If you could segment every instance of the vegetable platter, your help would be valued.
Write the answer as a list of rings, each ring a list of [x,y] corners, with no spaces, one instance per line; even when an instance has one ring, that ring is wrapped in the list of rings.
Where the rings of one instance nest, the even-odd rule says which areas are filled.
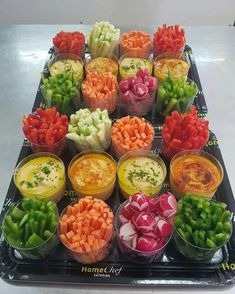
[[[119,30],[103,22],[101,27],[95,25],[91,31],[86,45],[84,35],[79,32],[67,34],[61,32],[54,37],[54,47],[49,50],[49,58],[45,65],[33,107],[33,114],[25,115],[22,120],[25,138],[1,213],[0,268],[2,278],[9,283],[39,283],[77,285],[97,285],[151,287],[164,286],[225,286],[235,283],[235,273],[230,265],[235,264],[234,199],[216,136],[208,129],[208,121],[204,119],[207,109],[192,51],[188,45],[184,46],[184,33],[178,26],[172,27],[163,26],[153,37],[153,52],[149,35],[143,32],[125,33],[118,46]],[[93,73],[92,58],[101,58],[122,54],[162,54],[163,48],[182,50],[190,64],[188,76],[196,85],[198,89],[192,109],[182,113],[175,111],[162,117],[155,106],[145,115],[129,116],[125,114],[116,96],[120,74],[116,78],[117,68],[111,63],[112,73]],[[155,81],[146,71],[139,71],[136,77],[122,81],[123,96],[131,95],[125,91],[145,91],[148,97],[157,97],[156,87],[161,81]],[[58,55],[68,54],[74,62],[65,66],[76,67],[77,73],[58,74],[58,65],[63,66]],[[111,100],[103,111],[94,104],[93,85],[101,96]],[[177,86],[173,91],[182,98],[182,91],[196,92],[187,82],[183,90]],[[181,165],[192,173],[191,183],[177,166]],[[183,156],[193,158],[196,163],[189,167]],[[166,80],[162,85],[161,92],[170,90]],[[174,49],[166,39],[173,38],[176,33]],[[74,95],[73,103],[61,103],[63,94],[67,102]],[[85,74],[80,71],[83,62],[88,64]],[[185,179],[185,185],[179,184],[181,177]],[[48,104],[54,99],[58,101],[56,105]],[[138,79],[138,90],[133,83]],[[56,89],[63,84],[63,91]],[[79,52],[79,58],[71,56]],[[96,40],[97,35],[102,36],[100,40]],[[142,50],[134,48],[139,44]],[[136,44],[135,37],[141,38]],[[100,89],[98,83],[105,84]],[[62,105],[62,112],[57,111]],[[81,92],[76,90],[81,86]]]

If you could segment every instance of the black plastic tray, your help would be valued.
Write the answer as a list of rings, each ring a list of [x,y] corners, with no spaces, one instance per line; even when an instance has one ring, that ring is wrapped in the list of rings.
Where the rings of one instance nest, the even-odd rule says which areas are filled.
[[[94,265],[82,265],[73,260],[68,254],[62,244],[59,245],[55,253],[46,259],[35,261],[20,258],[16,251],[9,247],[4,240],[0,230],[0,274],[3,279],[11,283],[36,283],[81,284],[88,285],[90,284],[128,286],[161,286],[165,285],[198,286],[222,286],[235,283],[235,271],[232,269],[235,262],[235,229],[228,244],[218,251],[215,255],[212,260],[205,262],[193,262],[183,257],[175,248],[172,240],[170,242],[161,260],[149,265],[138,265],[131,263],[122,256],[118,249],[116,241],[114,238],[114,245],[109,255],[105,260]],[[224,168],[224,178],[215,196],[216,199],[226,202],[229,208],[234,214],[235,206],[235,202],[216,137],[211,132],[209,141],[205,149],[219,160]],[[9,188],[0,217],[0,225],[10,203],[20,199],[21,196],[12,179]],[[161,121],[157,119],[154,111],[146,117],[155,126],[155,137],[153,150],[158,153],[161,139]],[[58,205],[60,212],[68,203],[78,199],[68,180],[65,195]],[[191,62],[190,76],[197,84],[200,90],[201,86],[191,50],[187,45],[186,50]],[[124,200],[120,194],[118,186],[116,186],[115,192],[108,202],[115,213],[119,205]],[[62,157],[65,164],[67,166],[72,157],[77,153],[72,143],[68,143],[68,147]],[[206,113],[206,106],[202,90],[196,100],[196,107],[203,117]],[[29,155],[32,151],[27,140],[25,139],[17,162]],[[42,98],[39,84],[39,88],[33,110],[41,104]],[[113,120],[121,115],[121,114],[118,109],[112,116]],[[169,185],[166,180],[163,190],[169,190]],[[43,71],[47,74],[47,65]],[[48,52],[53,55],[53,49]],[[113,150],[108,150],[111,154]],[[229,269],[226,268],[230,265]]]
[[[198,286],[221,286],[235,283],[235,271],[231,269],[227,270],[226,267],[235,263],[235,229],[230,242],[216,253],[212,260],[205,262],[193,262],[183,257],[175,248],[173,240],[171,240],[161,260],[149,265],[138,265],[130,262],[123,257],[119,251],[115,239],[111,253],[105,260],[94,265],[82,265],[73,260],[68,254],[62,244],[59,245],[55,253],[47,259],[37,261],[22,259],[18,256],[17,252],[7,245],[7,243],[2,238],[0,242],[0,267],[1,277],[10,283],[19,282],[41,283],[86,284],[142,286],[182,285],[187,286],[191,285]],[[205,150],[212,154],[220,161],[224,168],[224,179],[215,196],[216,199],[226,202],[230,210],[234,213],[235,203],[217,140],[212,132]],[[10,203],[21,198],[20,194],[12,180],[7,194],[0,218],[0,224]],[[58,204],[60,213],[64,207],[71,202],[77,199],[76,195],[68,181],[67,189],[63,198]],[[108,202],[115,212],[120,203],[124,200],[120,194],[117,186],[113,195]],[[66,165],[76,153],[73,145],[69,144],[67,149],[62,158]],[[32,151],[26,139],[22,147],[18,161],[29,155]],[[156,153],[159,151],[161,132],[157,126],[153,149]],[[166,190],[170,187],[166,181],[163,189]]]

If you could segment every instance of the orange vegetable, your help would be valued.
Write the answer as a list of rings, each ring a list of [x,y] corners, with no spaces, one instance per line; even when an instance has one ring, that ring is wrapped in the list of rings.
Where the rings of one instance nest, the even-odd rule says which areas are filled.
[[[81,87],[83,95],[84,100],[87,107],[93,109],[99,108],[102,110],[107,109],[110,113],[114,111],[116,107],[117,103],[117,90],[118,84],[116,76],[109,72],[99,73],[95,72],[91,72],[87,74],[87,79],[83,82]]]
[[[133,117],[127,116],[117,120],[112,127],[112,143],[113,149],[117,157],[120,158],[122,155],[131,150],[141,149],[150,150],[151,148],[154,137],[154,129],[152,125],[143,118]]]
[[[122,34],[121,39],[121,46],[122,54],[128,53],[132,53],[137,57],[145,56],[149,56],[151,47],[151,41],[150,34],[140,31],[130,31],[132,32]]]
[[[113,225],[114,217],[112,212],[108,205],[103,201],[90,196],[86,196],[73,205],[69,205],[63,214],[60,218],[59,229],[60,238],[64,245],[71,250],[77,260],[83,263],[94,263],[104,258],[108,253],[107,247],[111,246],[111,242],[113,234]]]

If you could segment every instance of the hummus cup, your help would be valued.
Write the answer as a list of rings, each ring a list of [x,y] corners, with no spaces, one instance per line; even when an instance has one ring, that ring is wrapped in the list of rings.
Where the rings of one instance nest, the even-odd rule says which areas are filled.
[[[133,52],[132,53],[128,53],[124,54],[120,57],[118,62],[119,64],[119,75],[121,80],[124,79],[126,79],[130,77],[136,77],[136,73],[141,69],[148,69],[150,75],[152,75],[153,66],[152,59],[153,58],[147,57],[146,58],[146,54],[139,53]],[[136,69],[135,73],[134,71],[128,72],[123,70],[121,65],[124,59],[126,59],[127,58],[135,58],[144,59],[150,63],[149,66],[151,67],[150,71],[148,67],[145,67],[137,69]]]
[[[39,199],[45,199],[50,200],[57,203],[64,195],[65,190],[66,186],[65,167],[63,161],[57,156],[51,153],[45,152],[38,152],[28,156],[18,163],[18,164],[15,169],[13,177],[14,182],[16,186],[20,192],[23,197],[35,197]],[[48,190],[45,192],[41,192],[39,188],[38,191],[32,191],[29,189],[23,189],[20,184],[17,180],[17,174],[22,167],[27,163],[36,158],[40,158],[41,157],[45,157],[52,158],[56,160],[61,164],[62,170],[62,178],[59,184],[55,188],[51,186],[48,186]]]
[[[68,169],[68,176],[76,193],[79,197],[83,197],[88,195],[104,200],[104,201],[111,197],[115,187],[116,177],[116,169],[112,176],[112,174],[110,174],[110,180],[108,184],[104,186],[95,188],[90,188],[79,185],[77,181],[76,182],[71,174],[71,168],[76,161],[80,158],[88,154],[101,154],[105,156],[116,166],[116,163],[112,157],[112,156],[107,153],[102,151],[95,150],[93,151],[87,151],[81,152],[74,157],[69,164]]]
[[[200,196],[205,197],[211,199],[215,193],[218,187],[221,183],[223,180],[223,169],[219,161],[212,155],[207,152],[200,150],[189,150],[185,151],[182,151],[176,154],[172,159],[170,163],[170,187],[173,194],[179,199],[183,197],[186,193],[191,193],[196,196]],[[205,158],[211,162],[217,169],[220,174],[220,180],[206,191],[198,189],[197,190],[193,189],[187,189],[182,187],[182,183],[177,183],[175,176],[173,167],[176,160],[184,157],[189,155],[198,155]]]
[[[187,77],[190,68],[190,64],[188,60],[185,55],[182,55],[180,58],[179,55],[177,52],[168,52],[158,55],[154,60],[154,68],[153,72],[155,77],[160,81],[166,80],[168,73],[166,75],[161,72],[157,67],[158,64],[160,60],[165,59],[175,59],[187,64],[189,66],[181,73],[183,74],[175,74],[177,73],[172,74],[173,78],[177,80],[178,79],[182,76],[183,76]]]
[[[159,195],[162,188],[162,186],[166,177],[167,169],[166,171],[166,166],[164,162],[160,157],[160,156],[155,153],[151,151],[145,150],[134,150],[126,153],[126,154],[122,156],[118,162],[117,169],[117,173],[119,185],[120,190],[124,198],[128,199],[129,197],[130,196],[138,192],[142,192],[146,195],[150,197],[154,197]],[[141,191],[140,187],[136,188],[130,187],[127,182],[126,178],[121,177],[120,172],[120,167],[127,159],[131,158],[135,158],[136,157],[142,157],[149,158],[159,163],[163,171],[163,180],[155,186],[147,190],[144,189]]]

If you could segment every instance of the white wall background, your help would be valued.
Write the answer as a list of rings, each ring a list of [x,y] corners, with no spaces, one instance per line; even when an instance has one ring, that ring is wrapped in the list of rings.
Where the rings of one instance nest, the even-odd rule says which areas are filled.
[[[79,24],[77,23],[91,24],[98,20],[108,20],[117,25],[124,26],[130,25],[151,26],[164,23],[179,23],[182,25],[228,25],[233,23],[235,19],[235,0],[166,0],[0,0],[0,23],[13,24],[25,24],[29,23],[38,24]]]

